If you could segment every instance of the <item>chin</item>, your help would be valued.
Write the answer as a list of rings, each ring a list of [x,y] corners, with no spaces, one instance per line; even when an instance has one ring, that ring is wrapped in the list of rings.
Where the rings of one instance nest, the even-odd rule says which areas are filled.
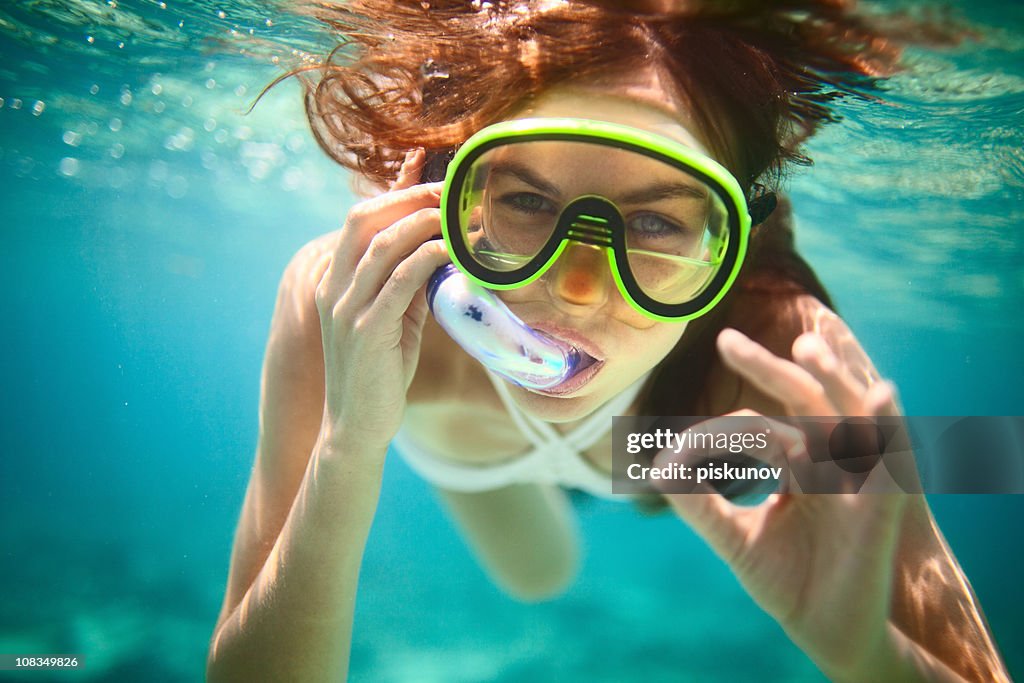
[[[513,387],[512,394],[520,408],[526,413],[542,420],[553,423],[566,423],[584,418],[595,410],[612,396],[586,394],[582,395],[556,396],[539,393],[520,387]]]

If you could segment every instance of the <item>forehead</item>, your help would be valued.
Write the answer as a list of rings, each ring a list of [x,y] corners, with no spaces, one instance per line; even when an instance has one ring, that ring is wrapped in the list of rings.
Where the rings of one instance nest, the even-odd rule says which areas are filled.
[[[573,82],[551,88],[515,112],[511,119],[538,117],[565,117],[586,118],[631,126],[672,139],[707,156],[711,156],[696,126],[691,112],[680,96],[674,93],[654,68],[647,68],[628,73],[612,75],[601,79]]]
[[[549,195],[553,198],[593,193],[612,198],[641,195],[658,199],[706,197],[707,191],[703,183],[686,171],[634,151],[581,141],[527,141],[494,148],[480,156],[480,164],[487,168],[487,183],[495,182],[493,189],[498,192],[510,185],[528,185]]]

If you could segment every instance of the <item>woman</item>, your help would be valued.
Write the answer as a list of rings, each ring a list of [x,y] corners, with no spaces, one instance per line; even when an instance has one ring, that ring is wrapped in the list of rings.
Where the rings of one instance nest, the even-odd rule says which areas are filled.
[[[336,680],[346,675],[359,566],[377,501],[386,449],[390,443],[436,486],[471,547],[496,583],[521,600],[538,600],[558,593],[575,577],[578,542],[563,485],[599,493],[610,468],[610,414],[719,415],[748,410],[767,415],[888,415],[896,412],[892,390],[878,375],[805,263],[793,251],[786,201],[753,235],[741,277],[710,312],[683,323],[648,316],[586,245],[570,245],[538,278],[501,295],[523,321],[586,353],[593,369],[564,393],[524,389],[496,379],[450,340],[427,313],[425,289],[432,272],[452,259],[441,230],[441,182],[426,182],[441,154],[494,122],[581,119],[653,135],[681,153],[719,163],[748,199],[750,213],[768,213],[763,184],[771,185],[786,162],[801,161],[797,145],[830,117],[828,98],[865,87],[894,63],[896,48],[840,3],[686,5],[676,11],[650,3],[627,11],[580,2],[365,2],[324,10],[324,17],[358,47],[345,64],[329,58],[306,101],[317,140],[335,159],[389,190],[352,208],[342,229],[316,240],[297,253],[282,279],[264,366],[258,451],[235,542],[226,597],[210,649],[209,679]],[[723,557],[752,596],[833,680],[1006,680],[1006,675],[968,583],[936,528],[922,496],[774,496],[754,507],[738,508],[718,495],[666,495],[670,507]],[[581,164],[546,185],[515,169],[506,174],[533,189],[516,191],[510,205],[522,216],[544,211],[552,199],[537,187],[572,182],[602,164]],[[589,433],[555,473],[531,449],[531,427],[555,441],[583,425]],[[660,235],[662,223],[623,210],[629,230]],[[613,163],[609,175],[624,183],[639,176]]]

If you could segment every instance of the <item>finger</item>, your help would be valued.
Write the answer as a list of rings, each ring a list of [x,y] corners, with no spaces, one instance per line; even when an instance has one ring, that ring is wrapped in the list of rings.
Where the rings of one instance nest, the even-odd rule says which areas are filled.
[[[895,386],[890,381],[882,380],[871,385],[864,394],[862,401],[862,410],[864,415],[883,417],[896,417],[901,415]]]
[[[347,280],[362,257],[373,236],[409,214],[424,208],[439,208],[440,202],[441,183],[418,185],[408,188],[385,193],[377,197],[361,202],[352,208],[340,235],[324,285],[333,293],[340,296],[347,286]]]
[[[665,499],[678,517],[694,530],[722,559],[731,564],[740,555],[749,533],[766,514],[767,506],[774,506],[781,497],[774,493],[760,506],[749,508],[738,507],[730,503],[705,484],[697,485],[691,493],[664,494]]]
[[[425,152],[421,147],[408,152],[404,159],[398,175],[395,180],[391,185],[390,190],[394,191],[411,187],[419,182],[421,175],[425,158]]]
[[[814,376],[796,364],[775,355],[735,329],[727,328],[721,331],[717,339],[717,347],[724,363],[760,391],[784,405],[792,415],[835,415],[836,409],[829,400],[823,387]]]
[[[367,314],[368,322],[375,319],[384,320],[398,320],[404,316],[417,294],[437,268],[451,261],[444,240],[436,239],[424,242],[407,258],[400,262],[384,284]]]
[[[712,481],[713,488],[732,502],[762,497],[767,492],[790,492],[793,486],[792,467],[797,466],[805,467],[809,459],[806,440],[802,431],[786,423],[766,417],[749,410],[742,410],[722,416],[706,420],[678,435],[676,443],[660,457],[688,467],[681,488],[662,483],[661,490],[674,493],[690,490],[692,482]]]
[[[802,368],[811,374],[823,387],[830,401],[843,415],[856,416],[865,415],[863,401],[866,388],[864,384],[856,379],[838,359],[821,335],[814,332],[807,332],[797,337],[792,346],[793,359]]]
[[[377,296],[385,282],[403,259],[410,256],[421,244],[440,235],[440,214],[437,209],[429,208],[419,210],[401,219],[388,228],[376,234],[372,239],[362,258],[355,269],[350,290],[346,296],[355,305],[360,307]]]

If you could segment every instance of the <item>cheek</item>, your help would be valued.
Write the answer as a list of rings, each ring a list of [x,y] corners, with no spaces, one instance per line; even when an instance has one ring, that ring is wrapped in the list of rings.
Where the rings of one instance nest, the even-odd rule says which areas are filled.
[[[615,364],[621,369],[629,373],[641,374],[651,369],[660,362],[676,347],[686,328],[686,323],[668,323],[656,321],[640,316],[644,328],[619,326],[620,333],[615,348]]]

